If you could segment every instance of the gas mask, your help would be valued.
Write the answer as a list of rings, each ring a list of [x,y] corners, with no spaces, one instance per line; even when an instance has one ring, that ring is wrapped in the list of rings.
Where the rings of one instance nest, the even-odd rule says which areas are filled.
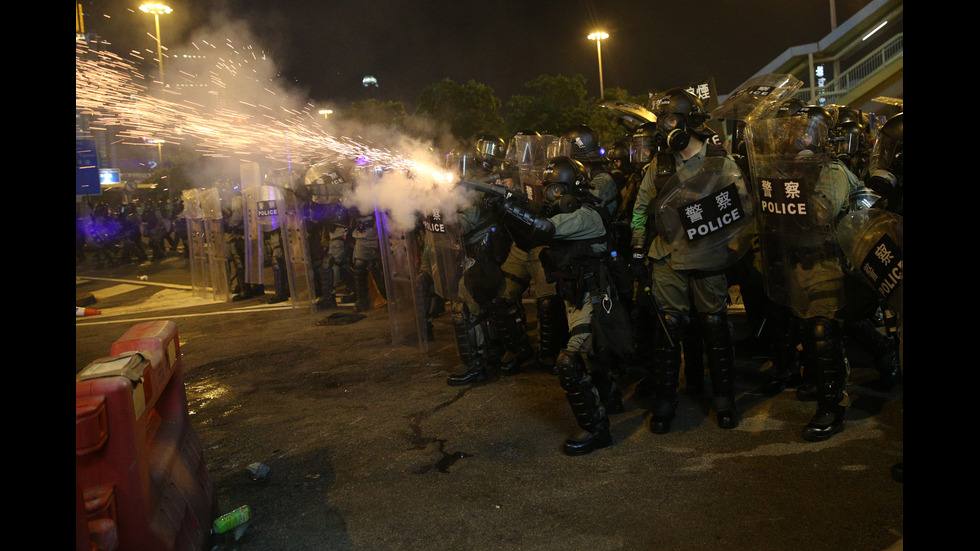
[[[561,213],[569,213],[578,209],[581,203],[574,195],[570,193],[569,187],[566,183],[560,182],[552,183],[546,182],[543,192],[544,200],[544,205],[542,209],[542,214],[549,217]]]
[[[656,138],[659,143],[672,151],[677,152],[683,151],[687,147],[690,142],[691,134],[689,130],[684,116],[676,113],[669,113],[658,116]]]

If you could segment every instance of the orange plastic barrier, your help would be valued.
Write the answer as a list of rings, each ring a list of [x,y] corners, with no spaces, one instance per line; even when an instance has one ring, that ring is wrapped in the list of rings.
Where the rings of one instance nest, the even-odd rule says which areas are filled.
[[[112,345],[109,357],[92,362],[76,376],[76,491],[82,493],[89,537],[99,550],[204,550],[210,548],[210,524],[216,514],[216,495],[213,481],[204,462],[203,451],[189,420],[176,324],[170,321],[142,323],[134,326]],[[86,531],[77,527],[76,535]]]

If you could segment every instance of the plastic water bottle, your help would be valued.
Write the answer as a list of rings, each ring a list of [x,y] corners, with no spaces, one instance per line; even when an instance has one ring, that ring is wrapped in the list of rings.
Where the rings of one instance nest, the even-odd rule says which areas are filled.
[[[251,514],[249,505],[245,505],[217,518],[212,525],[212,533],[218,534],[226,532],[235,528],[249,521]]]

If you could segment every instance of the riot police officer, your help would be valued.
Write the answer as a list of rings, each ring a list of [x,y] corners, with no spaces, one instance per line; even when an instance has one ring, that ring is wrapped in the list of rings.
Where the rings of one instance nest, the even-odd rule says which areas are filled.
[[[712,405],[719,428],[732,429],[738,422],[735,404],[734,353],[727,317],[728,283],[723,269],[738,259],[724,257],[730,235],[724,228],[708,238],[718,244],[709,257],[702,258],[691,249],[679,249],[659,227],[654,229],[647,249],[648,220],[657,213],[656,206],[670,198],[670,193],[695,179],[704,167],[713,167],[728,174],[724,177],[740,190],[745,188],[737,164],[724,149],[709,142],[714,132],[704,125],[709,116],[696,96],[680,88],[665,91],[653,107],[657,119],[656,138],[661,148],[650,164],[639,189],[633,211],[633,261],[640,272],[646,260],[650,260],[653,297],[659,307],[660,330],[655,332],[652,371],[655,387],[650,429],[655,434],[668,433],[676,411],[682,337],[694,319],[698,322],[706,350],[714,397]]]
[[[567,340],[568,329],[562,301],[558,295],[553,281],[548,281],[539,258],[543,245],[533,246],[516,238],[501,267],[503,281],[498,294],[490,303],[490,314],[504,352],[499,365],[503,374],[517,373],[526,361],[535,356],[527,331],[527,318],[521,296],[531,287],[535,297],[538,337],[537,364],[554,372],[556,359],[561,348]],[[522,131],[513,137],[509,149],[512,157],[509,161],[518,167],[520,185],[514,188],[529,203],[539,208],[543,203],[542,173],[550,158],[547,153],[560,141],[557,136],[530,131]]]
[[[602,153],[597,133],[587,125],[577,125],[566,131],[561,137],[561,154],[562,154],[582,163],[585,168],[595,195],[601,200],[600,208],[606,209],[609,214],[614,214],[619,206],[620,194],[620,188],[613,176],[605,167],[607,161]]]
[[[501,209],[502,222],[515,237],[531,248],[545,246],[541,253],[541,262],[550,281],[554,281],[564,305],[570,336],[556,361],[559,379],[580,429],[562,444],[562,452],[571,456],[583,455],[610,445],[612,441],[608,412],[622,410],[621,399],[616,404],[609,401],[615,381],[608,365],[600,356],[593,329],[593,314],[603,306],[616,304],[616,289],[607,262],[613,249],[613,237],[600,210],[600,200],[592,193],[584,166],[575,160],[565,157],[554,157],[542,173],[546,206],[541,213],[534,212],[523,202],[507,201]],[[621,331],[629,332],[629,327],[621,327]]]
[[[471,201],[456,212],[456,224],[464,254],[462,273],[457,285],[457,293],[451,303],[451,318],[459,356],[464,365],[462,370],[448,376],[447,385],[458,386],[485,381],[488,377],[487,365],[495,351],[489,349],[490,342],[500,336],[493,324],[497,321],[493,316],[492,305],[502,281],[501,265],[510,249],[510,238],[497,222],[485,197],[478,193]],[[492,161],[500,142],[482,137],[478,142],[478,150],[475,156],[461,155],[457,161],[460,173],[464,178],[491,179],[499,165]],[[517,370],[511,365],[501,365],[501,373],[512,374]],[[445,271],[456,267],[438,266]]]
[[[759,232],[764,261],[763,270],[767,291],[771,300],[789,312],[801,338],[805,370],[815,379],[817,411],[801,432],[806,441],[823,441],[843,430],[848,397],[846,390],[848,371],[840,313],[845,304],[843,255],[836,237],[836,223],[847,211],[849,195],[854,188],[853,177],[834,157],[829,137],[828,116],[822,109],[810,106],[802,115],[750,121],[747,128],[750,162],[759,207]]]
[[[903,214],[903,112],[887,120],[878,133],[872,152],[867,181],[868,186],[882,197],[882,202],[874,204],[876,208],[883,208],[899,215]]]

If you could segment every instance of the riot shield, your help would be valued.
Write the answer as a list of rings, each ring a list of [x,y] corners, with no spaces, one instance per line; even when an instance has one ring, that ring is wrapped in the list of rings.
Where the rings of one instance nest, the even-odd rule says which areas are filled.
[[[287,268],[286,272],[290,293],[291,304],[297,308],[309,308],[311,312],[315,312],[316,297],[315,292],[315,283],[304,211],[293,189],[281,189],[281,203],[283,210],[281,214],[281,235],[284,254]]]
[[[750,120],[746,133],[750,167],[754,182],[751,191],[755,196],[764,280],[768,296],[775,302],[792,308],[801,318],[818,316],[830,317],[842,306],[844,301],[842,252],[838,244],[835,230],[837,216],[846,208],[849,188],[846,177],[836,177],[827,148],[827,128],[823,124],[804,117]]]
[[[423,296],[418,270],[420,255],[417,238],[414,231],[403,231],[394,227],[385,211],[376,208],[376,221],[386,288],[386,298],[392,334],[392,344],[396,346],[417,345],[422,353],[428,352],[425,303],[419,299]]]
[[[755,118],[763,118],[770,107],[791,96],[804,84],[793,75],[770,73],[750,79],[744,83],[723,102],[711,112],[711,120],[722,120],[745,121]]]
[[[242,192],[244,208],[245,252],[244,258],[246,283],[255,284],[266,284],[270,279],[265,273],[265,267],[270,266],[273,259],[273,248],[277,245],[285,211],[282,190],[274,186],[260,185],[252,187],[243,187]]]
[[[507,160],[513,163],[519,170],[521,193],[530,199],[533,204],[543,204],[543,190],[541,184],[541,175],[550,157],[549,150],[557,148],[559,140],[558,136],[549,134],[523,133],[513,136],[508,145]]]
[[[640,126],[648,122],[656,122],[656,117],[654,113],[639,105],[622,101],[610,101],[599,104],[599,108],[607,109],[611,116],[617,120],[630,134],[635,133]]]
[[[435,293],[441,297],[452,300],[457,296],[459,282],[461,277],[465,253],[463,248],[461,227],[458,221],[444,215],[440,209],[434,209],[424,219],[426,245],[432,257],[432,275]]]
[[[218,188],[211,188],[206,190],[199,190],[198,196],[203,222],[206,246],[207,270],[211,284],[213,299],[219,301],[227,301],[231,299],[231,295],[229,287],[229,270],[227,249],[228,245],[224,232],[220,194]]]
[[[721,270],[732,265],[751,249],[752,235],[755,229],[755,207],[739,168],[723,156],[707,157],[698,173],[682,182],[677,174],[667,181],[653,210],[657,232],[663,241],[673,247],[672,256],[683,258],[684,265],[690,269]]]
[[[902,319],[903,273],[903,216],[881,209],[872,208],[853,212],[844,217],[837,226],[838,240],[845,256],[854,269],[888,307],[898,315],[899,325]]]
[[[188,255],[191,279],[192,295],[199,298],[208,298],[209,276],[206,243],[205,222],[198,196],[199,189],[190,189],[182,191],[182,198],[184,205],[185,222],[187,227]]]

